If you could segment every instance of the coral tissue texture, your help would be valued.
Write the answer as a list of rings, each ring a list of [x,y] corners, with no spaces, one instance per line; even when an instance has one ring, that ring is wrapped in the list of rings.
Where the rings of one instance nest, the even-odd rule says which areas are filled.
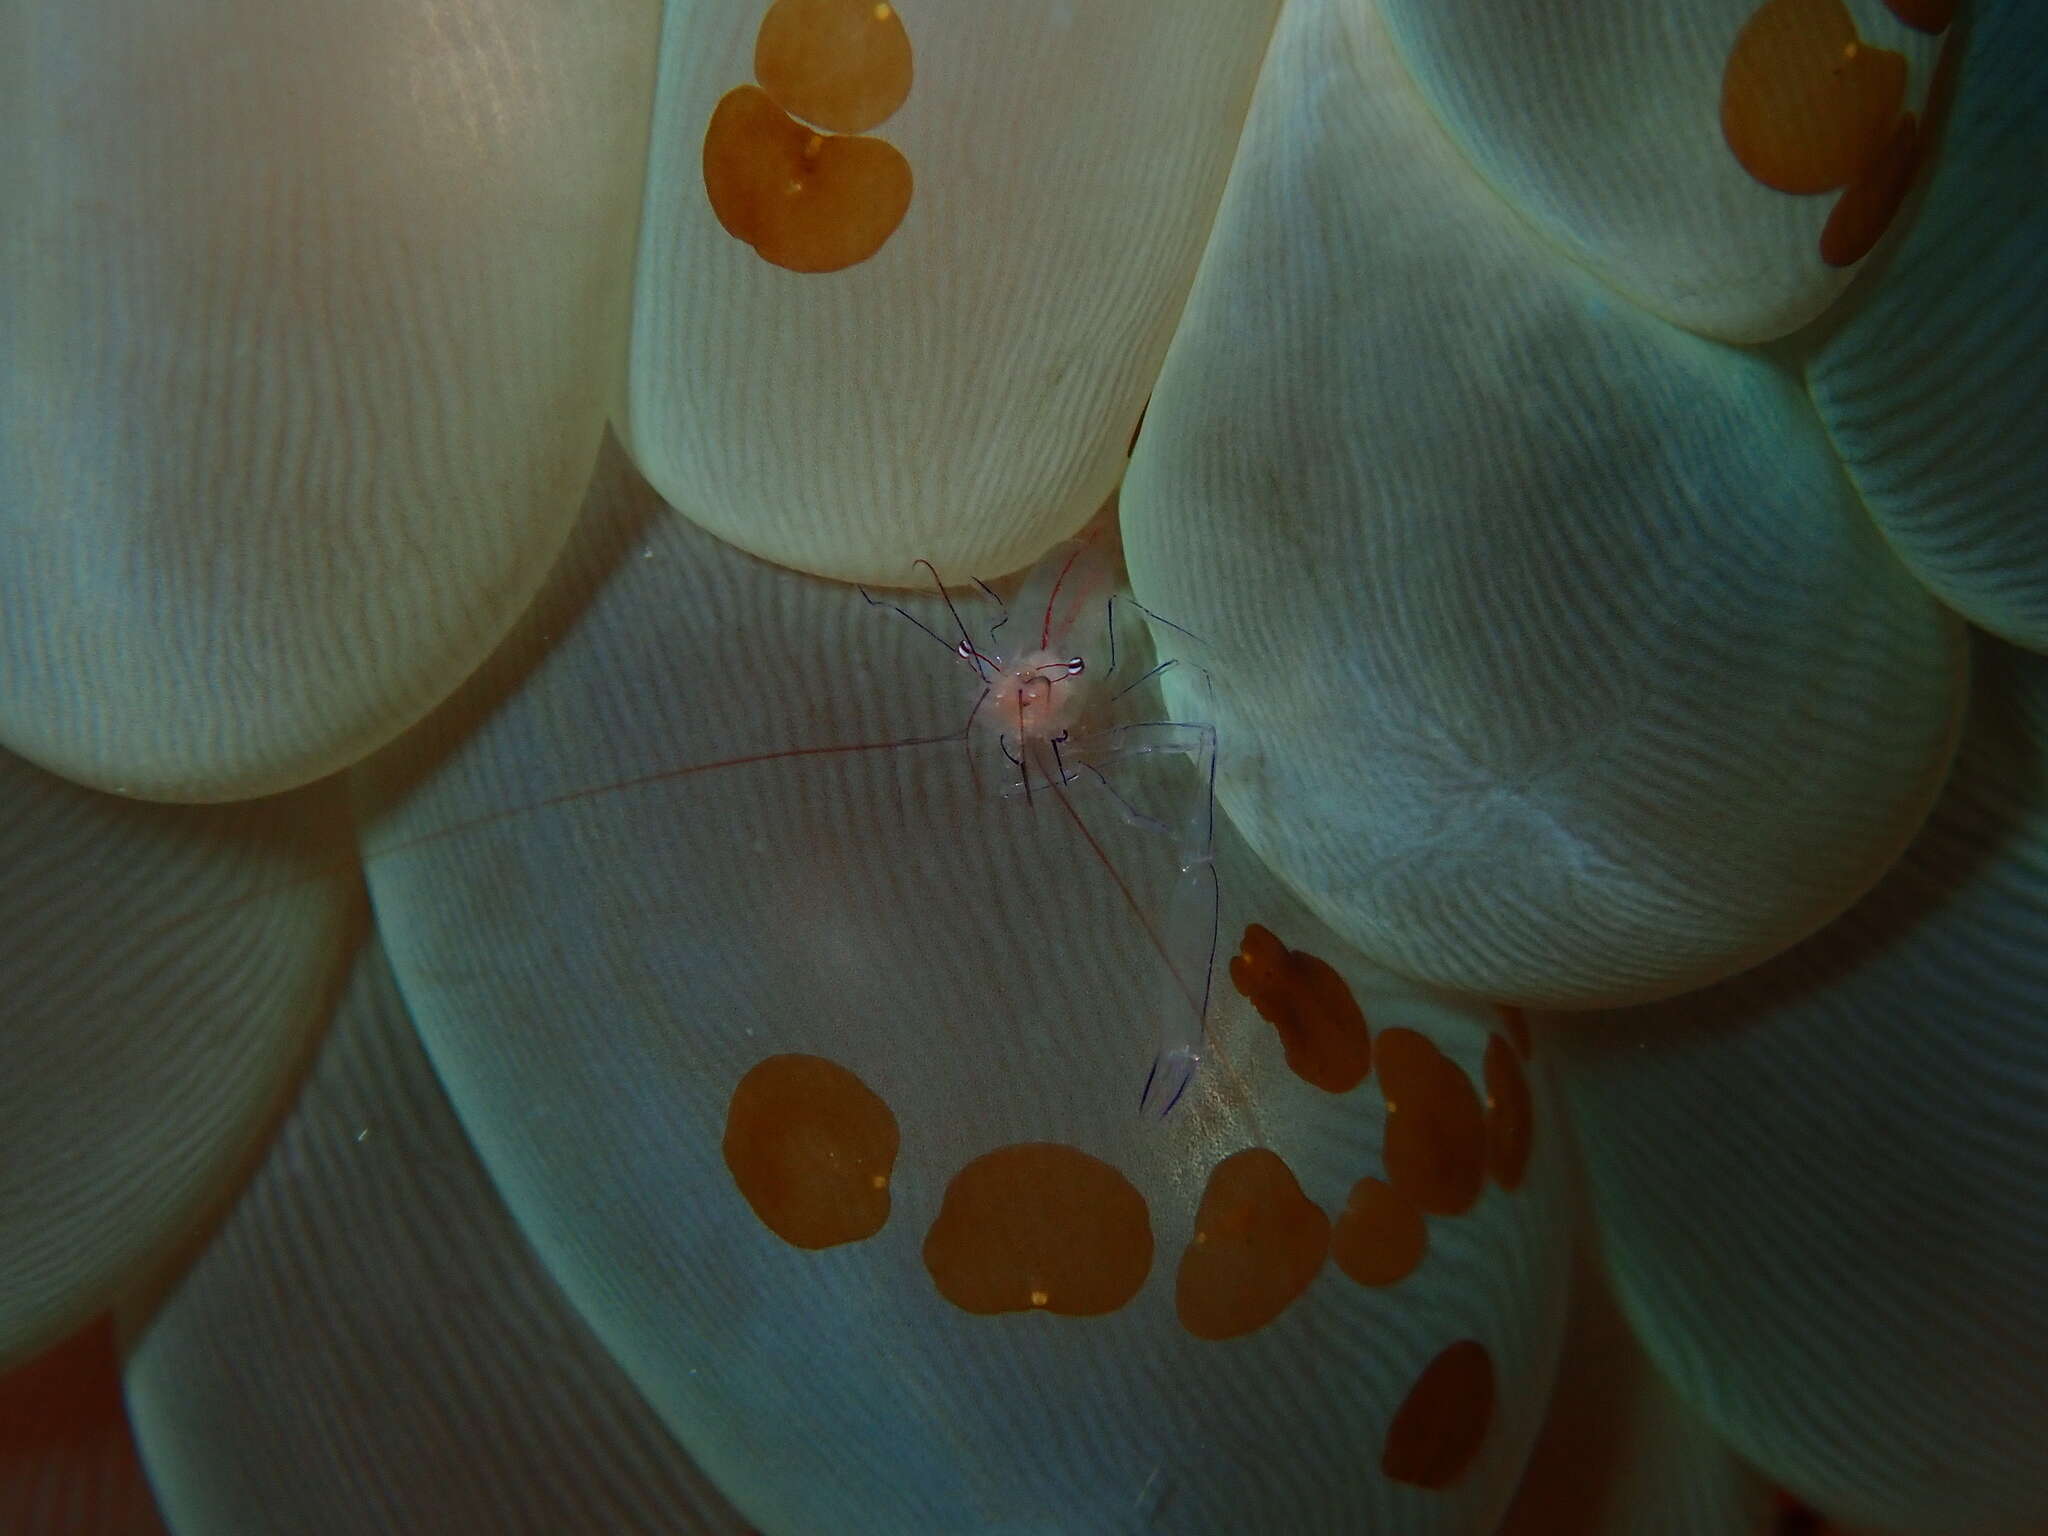
[[[12,1533],[762,1533],[1359,1531],[1415,1536],[1759,1532],[1784,1500],[1893,1536],[2035,1536],[2048,1522],[2048,1220],[2048,510],[2048,310],[2037,301],[2048,33],[2029,0],[1588,0],[1553,18],[1505,0],[1025,0],[997,7],[886,0],[430,0],[417,4],[84,3],[0,18],[0,1530]]]

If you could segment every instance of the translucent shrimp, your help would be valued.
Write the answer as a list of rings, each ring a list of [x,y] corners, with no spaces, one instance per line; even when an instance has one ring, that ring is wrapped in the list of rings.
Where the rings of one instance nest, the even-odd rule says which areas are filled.
[[[1194,637],[1118,592],[1113,547],[1099,533],[1056,546],[1030,574],[1007,607],[985,583],[976,582],[995,615],[979,639],[949,597],[946,601],[959,637],[954,643],[897,609],[953,651],[971,674],[976,694],[964,733],[977,782],[994,782],[1004,797],[1067,818],[1114,881],[1160,962],[1159,1037],[1139,1095],[1140,1112],[1165,1118],[1183,1098],[1202,1060],[1217,938],[1219,896],[1213,861],[1216,733],[1209,723],[1166,719],[1158,681],[1170,668],[1190,667],[1206,687],[1207,673],[1179,656],[1150,663],[1151,641],[1138,614],[1187,641]],[[1089,825],[1083,802],[1107,804],[1128,824],[1158,836],[1173,873],[1162,902],[1145,900]]]

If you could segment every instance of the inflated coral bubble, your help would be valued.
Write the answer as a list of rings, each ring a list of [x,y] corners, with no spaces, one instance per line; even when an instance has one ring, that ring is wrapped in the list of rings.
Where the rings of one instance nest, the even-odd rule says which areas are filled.
[[[1009,798],[959,750],[972,669],[904,615],[945,634],[952,620],[935,593],[864,602],[859,591],[755,561],[661,506],[612,454],[584,525],[530,621],[437,729],[361,773],[374,896],[410,1011],[521,1225],[655,1407],[761,1529],[873,1531],[1023,1528],[1114,1529],[1202,1509],[1227,1528],[1402,1530],[1425,1503],[1429,1530],[1461,1532],[1505,1499],[1551,1381],[1564,1273],[1564,1161],[1539,1144],[1523,1197],[1484,1200],[1400,1286],[1319,1274],[1265,1326],[1220,1342],[1192,1335],[1176,1313],[1176,1276],[1212,1166],[1245,1146],[1270,1148],[1302,1192],[1279,1191],[1278,1245],[1253,1238],[1246,1274],[1298,1284],[1295,1229],[1378,1169],[1380,1118],[1371,1085],[1334,1097],[1289,1073],[1273,1031],[1220,977],[1201,1076],[1164,1124],[1137,1112],[1163,958],[1100,858],[1058,805]],[[839,1062],[884,1101],[902,1129],[886,1223],[867,1240],[808,1251],[763,1226],[720,1153],[735,1086],[772,1052]],[[1428,1032],[1476,1079],[1488,1010],[1419,994],[1368,964],[1288,895],[1221,816],[1213,830],[1225,935],[1259,920],[1339,969],[1373,1016]],[[1455,1495],[1426,1498],[1378,1470],[1387,1425],[1427,1359],[1465,1333],[1495,1344],[1502,1411]],[[1110,849],[1176,845],[1136,825],[1097,784],[1075,804]],[[902,1476],[903,1445],[933,1444],[928,1476]],[[1241,1207],[1216,1224],[1219,1244],[1262,1223]],[[979,603],[957,605],[979,640],[999,616]]]
[[[1678,1392],[1760,1470],[1859,1530],[2012,1536],[2048,1527],[2048,1316],[2038,1302],[2048,1290],[2048,1137],[2048,659],[1979,637],[1969,729],[1941,801],[1918,837],[1867,898],[1804,944],[1715,988],[1559,1028],[1556,1053],[1608,1260],[1639,1337]]]
[[[1427,983],[1520,1006],[1589,1009],[1672,995],[1750,967],[1812,932],[1870,888],[1927,813],[1947,767],[1966,678],[1960,630],[1881,538],[1799,381],[1780,359],[1701,340],[1647,315],[1564,259],[1486,185],[1411,87],[1408,65],[1368,8],[1343,7],[1282,23],[1224,202],[1120,496],[1134,593],[1212,642],[1219,802],[1252,845],[1324,920],[1378,963]],[[1196,690],[1167,678],[1171,703],[1197,708]]]
[[[1922,111],[1939,45],[1923,32],[1900,27],[1871,0],[1769,0],[1700,0],[1647,12],[1639,0],[1579,0],[1568,6],[1542,7],[1488,0],[1383,0],[1392,30],[1424,96],[1499,198],[1579,264],[1641,308],[1675,325],[1733,343],[1763,342],[1800,330],[1843,294],[1846,276],[1817,258],[1813,243],[1829,210],[1825,197],[1785,196],[1787,190],[1841,186],[1886,137],[1899,108]]]
[[[863,52],[845,80],[804,38],[826,36],[838,15],[859,34],[896,32],[869,8],[770,6],[766,0],[720,0],[665,28],[639,240],[625,396],[617,418],[637,465],[681,513],[763,559],[872,586],[922,586],[914,560],[929,559],[952,584],[1003,578],[1085,523],[1119,480],[1130,428],[1153,381],[1205,240],[1279,0],[1149,0],[1141,5],[900,5],[915,64]],[[899,107],[865,130],[851,128],[888,108],[909,81]],[[794,53],[782,37],[785,13],[799,35]]]
[[[2048,652],[2048,517],[2042,516],[2042,486],[2048,483],[2048,434],[2040,430],[2040,402],[2048,397],[2048,307],[2040,302],[2042,251],[2048,240],[2048,200],[2040,195],[2043,141],[2048,138],[2048,10],[2033,0],[1987,0],[1973,6],[1969,25],[1943,37],[1940,69],[1918,136],[1939,146],[1923,171],[1925,190],[1881,271],[1870,271],[1842,324],[1829,330],[1807,364],[1807,382],[1831,439],[1891,549],[1934,594],[1973,623],[2029,649]]]

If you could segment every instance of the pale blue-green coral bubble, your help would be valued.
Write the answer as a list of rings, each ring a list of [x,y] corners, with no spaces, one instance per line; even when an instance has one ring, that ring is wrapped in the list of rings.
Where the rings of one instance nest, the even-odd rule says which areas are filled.
[[[631,0],[588,17],[521,0],[445,14],[405,4],[268,6],[233,0],[182,0],[143,8],[92,3],[33,11],[24,48],[0,47],[0,139],[10,145],[0,266],[0,741],[76,780],[152,798],[221,801],[289,788],[342,767],[421,716],[496,643],[538,583],[576,511],[620,364],[658,6]]]
[[[553,1286],[490,1185],[436,1081],[384,958],[374,940],[359,950],[316,1061],[265,1159],[218,1232],[158,1309],[128,1312],[127,1399],[161,1507],[178,1530],[261,1531],[661,1531],[683,1536],[737,1536],[749,1527],[689,1461]]]
[[[906,156],[915,185],[907,216],[871,258],[842,270],[808,274],[772,264],[720,225],[705,194],[705,125],[722,97],[750,81],[763,6],[756,0],[695,4],[665,38],[637,275],[624,437],[639,468],[681,512],[741,547],[789,566],[847,579],[911,586],[915,558],[949,571],[1002,576],[1083,524],[1112,489],[1210,224],[1277,6],[1274,0],[1124,0],[1123,4],[904,9],[916,73],[902,107],[870,131]]]
[[[615,459],[552,587],[506,653],[435,723],[362,771],[373,894],[398,979],[450,1094],[509,1204],[570,1296],[684,1443],[751,1518],[770,1528],[867,1530],[1115,1527],[1140,1513],[1178,1530],[1241,1530],[1252,1519],[1459,1536],[1497,1517],[1542,1412],[1563,1308],[1562,1141],[1547,1107],[1526,1183],[1441,1227],[1424,1268],[1401,1287],[1372,1292],[1327,1269],[1277,1322],[1226,1346],[1194,1338],[1177,1319],[1173,1275],[1203,1183],[1217,1159],[1256,1141],[1284,1155],[1329,1210],[1378,1163],[1379,1105],[1370,1087],[1340,1099],[1293,1079],[1271,1031],[1241,999],[1221,998],[1201,1078],[1165,1124],[1139,1113],[1138,1088],[1159,1041],[1157,956],[1126,892],[1143,893],[1146,859],[1178,879],[1179,845],[1091,803],[1093,846],[1049,803],[1030,804],[973,780],[959,740],[885,745],[957,733],[974,701],[971,679],[950,649],[853,589],[763,565],[664,512]],[[1136,1297],[1102,1318],[971,1315],[942,1294],[920,1251],[952,1175],[997,1146],[1060,1141],[1110,1163],[1145,1197],[1156,1249]],[[885,1225],[871,1237],[812,1250],[785,1243],[742,1195],[720,1149],[734,1086],[766,1056],[826,1056],[885,1101],[900,1131]],[[1378,1439],[1423,1364],[1459,1336],[1483,1338],[1499,1371],[1497,1418],[1467,1479],[1445,1496],[1389,1485],[1376,1471]],[[1488,1017],[1366,971],[1225,832],[1218,851],[1226,935],[1257,918],[1347,966],[1380,1019],[1428,1030],[1475,1080]],[[948,622],[936,599],[909,599],[925,623]]]
[[[1938,135],[1924,204],[1895,261],[1879,270],[1844,325],[1823,340],[1808,369],[1813,397],[1850,474],[1895,551],[1936,594],[1976,623],[2034,650],[2048,650],[2048,347],[2042,274],[2048,240],[2048,201],[2039,190],[2048,172],[2048,13],[2030,0],[1995,0],[1974,8],[1957,40],[1962,48],[1950,117]]]
[[[1389,26],[1427,99],[1454,138],[1501,195],[1562,252],[1655,316],[1721,340],[1752,342],[1785,335],[1820,315],[1854,279],[1855,269],[1830,266],[1819,257],[1819,238],[1836,202],[1835,196],[1788,196],[1752,177],[1732,152],[1721,128],[1721,98],[1729,54],[1758,0],[1695,0],[1683,5],[1646,5],[1637,0],[1589,0],[1550,14],[1495,0],[1388,0]],[[1864,44],[1902,57],[1906,110],[1925,111],[1940,40],[1910,29],[1874,0],[1858,0],[1855,15]]]
[[[168,1250],[189,1242],[193,1224],[234,1187],[321,1023],[360,901],[345,805],[333,783],[267,801],[217,808],[149,806],[80,788],[0,751],[0,1115],[0,1370],[90,1319]]]
[[[1795,379],[1771,360],[1694,337],[1628,307],[1537,239],[1473,172],[1422,104],[1387,33],[1368,10],[1306,7],[1282,19],[1233,181],[1121,495],[1128,555],[1138,596],[1213,642],[1220,796],[1251,842],[1337,928],[1383,962],[1426,980],[1495,998],[1581,1006],[1673,993],[1744,968],[1811,931],[1869,887],[1926,812],[1945,768],[1964,685],[1960,626],[1910,577],[1870,525]]]
[[[1621,1295],[1658,1364],[1692,1403],[1766,1473],[1838,1519],[1862,1528],[1959,1536],[2018,1536],[2048,1520],[2048,1329],[2038,1299],[2048,1288],[2048,1138],[2048,660],[1984,638],[1967,734],[1945,795],[1920,836],[1872,894],[1814,938],[1741,978],[1667,1003],[1597,1019],[1559,1019],[1553,1027]]]

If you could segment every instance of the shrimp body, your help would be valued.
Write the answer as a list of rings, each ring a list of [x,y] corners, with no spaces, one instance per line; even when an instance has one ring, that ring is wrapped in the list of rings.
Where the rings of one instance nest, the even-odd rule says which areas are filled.
[[[1217,936],[1218,896],[1213,863],[1215,730],[1209,723],[1167,720],[1153,680],[1180,660],[1168,659],[1147,669],[1138,661],[1149,641],[1140,622],[1119,642],[1118,615],[1145,611],[1119,596],[1110,542],[1098,534],[1056,546],[1030,574],[1008,606],[981,584],[1000,616],[979,636],[947,599],[960,639],[948,647],[973,672],[975,696],[965,735],[999,750],[980,754],[995,767],[1004,798],[1056,804],[1116,882],[1160,961],[1159,1042],[1139,1097],[1141,1111],[1163,1117],[1181,1100],[1201,1060]],[[1125,823],[1161,838],[1158,874],[1141,896],[1076,804],[1081,794],[1112,807]]]
[[[1012,739],[1019,749],[1040,748],[1069,739],[1082,721],[1092,690],[1085,656],[1062,656],[1043,650],[1030,651],[1011,662],[984,655],[962,641],[962,657],[976,663],[988,689],[975,716],[978,724]]]
[[[1035,772],[1044,783],[1070,783],[1063,747],[1098,728],[1104,694],[1097,682],[1114,668],[1113,598],[1116,576],[1102,538],[1064,542],[1043,559],[982,645],[963,631],[956,653],[973,668],[984,692],[974,708],[973,725],[985,735],[993,734],[1020,775],[1016,789],[1028,795]]]
[[[1092,840],[1067,794],[1069,786],[1102,790],[1125,821],[1167,838],[1174,875],[1163,908],[1137,914],[1162,962],[1157,1048],[1139,1096],[1140,1110],[1163,1117],[1179,1102],[1195,1075],[1203,1053],[1218,920],[1218,896],[1213,865],[1215,730],[1207,723],[1166,720],[1156,691],[1145,686],[1178,661],[1167,659],[1147,671],[1137,663],[1130,640],[1143,649],[1144,634],[1129,635],[1119,657],[1118,616],[1135,606],[1117,597],[1117,575],[1108,541],[1097,535],[1057,546],[1028,577],[1007,620],[990,636],[993,647],[1007,628],[1020,629],[1013,656],[983,654],[963,638],[961,655],[976,666],[986,692],[974,717],[983,730],[994,730],[1019,778],[1005,793],[1032,797],[1035,784],[1059,792],[1060,804]]]

